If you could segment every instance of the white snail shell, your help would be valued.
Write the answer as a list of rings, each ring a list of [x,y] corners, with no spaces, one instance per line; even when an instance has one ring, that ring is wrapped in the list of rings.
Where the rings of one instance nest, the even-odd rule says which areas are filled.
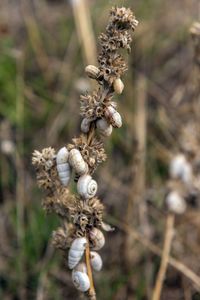
[[[180,178],[184,183],[189,184],[192,182],[192,168],[190,164],[187,160],[185,156],[182,154],[178,154],[171,160],[169,168],[169,171],[171,178],[176,179]]]
[[[69,153],[66,147],[64,147],[60,149],[57,154],[56,161],[57,165],[57,169],[60,180],[65,187],[67,187],[69,183],[71,176],[71,168],[69,164],[70,163],[67,163],[69,155]]]
[[[166,203],[168,207],[169,210],[174,213],[179,214],[183,214],[185,212],[186,208],[186,203],[183,197],[176,191],[172,191],[167,195],[166,199]]]
[[[112,125],[109,124],[105,118],[104,118],[97,120],[96,125],[99,131],[105,136],[110,136],[112,132]]]
[[[72,280],[74,285],[78,290],[82,292],[87,292],[85,291],[89,290],[90,286],[90,282],[89,278],[87,274],[82,272],[73,270],[72,275]]]
[[[119,78],[118,78],[114,80],[113,86],[114,90],[117,94],[121,94],[124,88],[124,85],[121,79]]]
[[[96,66],[92,65],[88,65],[85,69],[85,71],[88,76],[89,77],[93,79],[97,79],[98,75],[99,75],[100,71]]]
[[[100,271],[102,267],[103,263],[102,262],[101,256],[96,252],[95,251],[91,251],[90,254],[90,261],[92,268],[96,271]]]
[[[110,106],[105,107],[104,111],[104,115],[110,124],[115,128],[120,128],[122,125],[122,120],[120,114],[116,111],[114,107],[110,105]]]
[[[90,175],[86,174],[82,176],[81,176],[78,181],[77,186],[77,190],[80,196],[81,196],[86,199],[89,199],[94,197],[97,191],[98,186],[96,181],[92,179],[92,177]]]
[[[73,269],[79,262],[83,254],[87,243],[86,238],[82,237],[84,238],[76,238],[73,242],[70,248],[68,256],[68,265],[70,269]]]
[[[92,247],[90,247],[94,250],[98,250],[100,249],[104,246],[105,242],[105,239],[103,233],[98,229],[94,227],[90,230],[89,235],[90,241],[92,245]]]
[[[84,160],[79,150],[75,149],[72,149],[69,154],[69,161],[70,165],[74,168],[75,172],[79,175],[82,175],[88,172],[88,166],[86,162]]]
[[[90,123],[91,123],[90,119],[86,118],[84,118],[81,123],[81,131],[85,133],[88,133],[90,127]]]

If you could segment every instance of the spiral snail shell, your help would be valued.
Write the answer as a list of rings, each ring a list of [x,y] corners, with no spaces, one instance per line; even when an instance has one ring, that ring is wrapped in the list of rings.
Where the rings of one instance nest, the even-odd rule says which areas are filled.
[[[94,227],[90,230],[89,235],[89,239],[91,243],[91,247],[93,250],[97,250],[101,249],[104,245],[105,243],[105,239],[103,233],[98,229]]]
[[[57,169],[60,180],[65,187],[67,187],[69,183],[71,176],[71,168],[69,164],[70,163],[67,163],[69,155],[69,153],[66,147],[62,147],[58,152],[56,157]]]
[[[87,274],[79,271],[73,270],[72,275],[72,280],[74,285],[78,290],[82,292],[87,292],[85,291],[89,290],[90,286],[90,282],[89,278]]]
[[[108,122],[115,128],[120,128],[122,125],[122,120],[120,114],[116,111],[114,107],[110,105],[110,106],[105,107],[104,110],[104,115]]]
[[[74,168],[75,172],[79,175],[82,175],[88,172],[88,166],[86,162],[84,160],[79,150],[75,149],[72,149],[69,153],[69,161],[70,165]]]
[[[108,121],[104,118],[97,120],[96,125],[99,131],[105,136],[110,136],[112,132],[112,126],[107,122]]]
[[[86,238],[82,237],[84,238],[76,238],[73,242],[70,248],[68,256],[68,265],[70,269],[73,269],[79,262],[83,254],[87,243]]]
[[[98,186],[96,181],[92,179],[92,177],[90,175],[86,174],[82,176],[81,176],[78,181],[77,186],[77,190],[80,196],[81,196],[86,199],[89,199],[94,197],[97,191]]]
[[[89,77],[93,79],[97,79],[98,75],[99,75],[100,71],[96,66],[92,65],[88,65],[87,67],[86,65],[85,71],[88,76]]]
[[[91,251],[90,254],[90,261],[92,268],[96,271],[100,271],[102,267],[103,263],[102,264],[102,260],[100,256],[97,252],[93,251]]]
[[[119,78],[118,78],[114,80],[113,85],[114,90],[117,94],[121,94],[124,88],[124,85],[121,79]]]

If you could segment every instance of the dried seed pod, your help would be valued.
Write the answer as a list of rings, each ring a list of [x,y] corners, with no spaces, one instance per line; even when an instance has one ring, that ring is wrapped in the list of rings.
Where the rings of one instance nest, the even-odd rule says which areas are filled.
[[[84,292],[88,291],[90,287],[90,282],[89,278],[87,274],[82,272],[73,270],[72,275],[72,280],[74,285],[79,291]]]
[[[90,120],[89,118],[84,118],[81,123],[81,131],[85,133],[88,133],[90,126],[91,121]]]
[[[70,269],[73,269],[79,262],[80,261],[85,249],[87,243],[86,238],[82,237],[84,238],[76,238],[73,242],[70,248],[68,256],[68,265]]]
[[[74,168],[75,172],[79,175],[82,175],[88,172],[88,166],[86,162],[84,160],[79,150],[75,149],[72,149],[69,154],[69,161],[70,165]]]
[[[93,250],[97,250],[101,249],[104,245],[105,243],[105,239],[103,233],[98,229],[94,227],[90,230],[89,235],[89,239],[91,243],[91,247]]]
[[[65,187],[67,187],[69,183],[71,176],[71,168],[68,162],[69,153],[66,147],[63,147],[58,151],[56,159],[57,165],[57,169],[60,180]]]
[[[102,262],[101,256],[96,252],[95,251],[91,251],[90,254],[90,261],[92,268],[96,271],[100,271],[102,267],[103,263]]]
[[[113,85],[114,90],[117,94],[121,94],[124,88],[124,85],[121,79],[119,78],[118,78],[114,80]]]
[[[179,214],[183,214],[185,212],[186,208],[186,203],[184,198],[176,191],[172,191],[167,195],[166,199],[166,203],[168,207],[169,210],[174,213]]]
[[[113,106],[108,106],[104,108],[104,115],[105,117],[111,125],[115,128],[120,128],[122,125],[122,120],[120,114],[115,110]]]
[[[97,120],[96,125],[98,129],[101,133],[102,134],[105,136],[110,136],[112,132],[112,125],[109,124],[105,118],[104,118]]]
[[[85,71],[88,76],[89,77],[93,79],[97,79],[98,75],[99,75],[100,71],[96,66],[92,65],[88,65],[85,69]]]
[[[79,195],[86,199],[89,199],[94,197],[97,191],[98,186],[96,181],[92,179],[92,177],[90,175],[86,174],[82,176],[78,179],[77,188]]]

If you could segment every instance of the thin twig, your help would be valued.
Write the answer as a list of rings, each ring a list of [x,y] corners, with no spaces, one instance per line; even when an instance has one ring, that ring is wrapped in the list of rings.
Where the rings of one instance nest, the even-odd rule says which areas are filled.
[[[159,256],[162,256],[162,250],[154,244],[151,241],[141,234],[134,229],[129,227],[128,225],[119,221],[114,218],[109,216],[107,219],[108,224],[109,222],[116,226],[117,226],[124,231],[129,233],[133,238],[137,240],[150,250],[150,251]],[[182,273],[196,285],[196,287],[200,292],[200,277],[189,268],[181,262],[169,256],[168,259],[168,263]]]
[[[90,282],[90,288],[88,292],[87,293],[88,297],[92,300],[96,300],[96,296],[93,282],[92,272],[90,262],[90,257],[89,242],[87,237],[86,235],[86,239],[87,241],[85,254],[86,256],[86,261],[87,271]]]
[[[160,299],[163,283],[165,276],[167,268],[171,246],[173,234],[174,223],[175,215],[173,214],[169,214],[167,218],[167,222],[166,229],[164,245],[162,255],[161,263],[159,271],[157,277],[152,300],[158,300]]]

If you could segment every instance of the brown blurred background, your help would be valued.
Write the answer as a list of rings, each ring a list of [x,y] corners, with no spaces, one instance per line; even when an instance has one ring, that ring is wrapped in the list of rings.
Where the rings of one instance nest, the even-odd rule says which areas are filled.
[[[169,160],[174,153],[181,151],[180,132],[186,126],[199,121],[199,84],[198,69],[194,62],[194,49],[189,30],[193,22],[200,20],[200,4],[198,0],[136,0],[132,1],[56,0],[0,0],[0,151],[0,299],[7,300],[31,299],[44,300],[79,299],[79,295],[72,285],[71,276],[61,253],[54,251],[50,244],[51,232],[60,224],[56,215],[46,216],[41,207],[42,192],[37,188],[34,170],[31,165],[31,157],[33,150],[51,146],[57,149],[80,133],[79,94],[91,89],[92,83],[86,77],[83,70],[88,63],[94,64],[99,47],[97,37],[105,28],[110,8],[114,5],[130,7],[140,22],[134,36],[131,55],[123,54],[127,58],[129,69],[123,79],[125,86],[123,94],[118,97],[119,110],[123,118],[123,127],[114,131],[111,137],[105,140],[105,146],[108,158],[95,174],[99,187],[98,195],[106,207],[105,221],[116,227],[114,233],[106,233],[106,244],[101,253],[104,264],[103,270],[95,276],[95,285],[98,299],[107,300],[151,299],[151,297],[160,263],[160,251],[163,246],[167,213],[164,203],[167,188]],[[199,195],[189,200],[186,214],[176,217],[171,254],[182,266],[183,270],[172,263],[168,267],[161,296],[162,300],[200,300],[200,266],[199,262],[200,246],[200,238]],[[185,272],[184,266],[189,267],[194,273]],[[198,131],[196,141],[198,149]],[[196,274],[195,281],[192,274]]]

